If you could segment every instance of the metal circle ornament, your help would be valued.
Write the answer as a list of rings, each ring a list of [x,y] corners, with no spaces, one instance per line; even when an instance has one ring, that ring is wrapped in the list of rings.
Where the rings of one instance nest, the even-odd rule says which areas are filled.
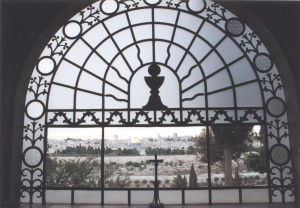
[[[45,76],[52,74],[56,66],[56,62],[55,61],[52,57],[48,56],[47,56],[40,58],[37,65],[37,71],[41,74]]]
[[[281,166],[286,165],[289,161],[290,160],[289,149],[285,146],[281,144],[276,144],[278,145],[274,145],[270,150],[270,158],[272,162],[276,165]]]
[[[271,70],[273,66],[273,62],[269,54],[264,53],[260,53],[258,54],[254,57],[253,62],[255,67],[259,72],[263,72],[263,73],[267,72]]]
[[[225,24],[225,28],[228,33],[232,36],[237,37],[243,34],[245,30],[245,26],[243,22],[242,22],[237,18],[231,18],[227,20]]]
[[[189,0],[187,3],[187,7],[189,11],[196,13],[200,13],[204,11],[206,7],[206,2],[204,0],[200,1],[202,0]]]
[[[76,21],[72,20],[73,21],[69,21],[63,28],[63,33],[66,37],[70,39],[74,39],[78,37],[82,32],[82,27],[80,23]]]
[[[26,106],[26,110],[25,112],[28,117],[33,120],[35,120],[39,119],[44,115],[45,107],[43,103],[39,100],[33,100],[29,102],[28,102]]]
[[[119,3],[115,0],[103,0],[102,2],[101,0],[100,7],[100,11],[105,14],[108,15],[114,14],[114,13],[118,11],[119,7]]]
[[[282,116],[285,112],[286,110],[286,106],[284,100],[278,97],[273,97],[269,99],[266,104],[267,108],[267,112],[272,116],[274,117],[278,117]]]
[[[156,5],[160,4],[162,0],[144,0],[144,2],[148,5]]]
[[[23,153],[23,161],[26,166],[33,168],[37,167],[41,164],[43,160],[42,159],[42,152],[39,148],[35,147],[28,147]]]

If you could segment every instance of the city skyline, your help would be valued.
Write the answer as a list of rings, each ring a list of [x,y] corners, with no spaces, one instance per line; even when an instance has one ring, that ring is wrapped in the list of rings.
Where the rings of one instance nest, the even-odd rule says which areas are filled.
[[[113,139],[114,135],[118,135],[118,139],[138,138],[148,138],[150,137],[157,138],[159,134],[162,137],[166,137],[170,136],[173,137],[174,132],[179,136],[195,136],[200,134],[205,127],[198,126],[196,127],[105,127],[105,139]],[[79,138],[84,140],[89,139],[102,139],[102,128],[48,128],[48,139],[54,139],[61,140],[69,138]]]

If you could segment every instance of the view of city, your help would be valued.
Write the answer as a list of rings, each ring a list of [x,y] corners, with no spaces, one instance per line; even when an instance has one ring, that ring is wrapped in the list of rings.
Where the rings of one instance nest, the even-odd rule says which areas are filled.
[[[208,186],[208,168],[207,159],[209,154],[207,150],[207,133],[204,128],[196,130],[181,127],[177,129],[171,128],[169,132],[164,129],[163,133],[156,132],[156,136],[151,137],[144,136],[155,134],[150,128],[138,136],[134,136],[137,128],[123,128],[118,135],[118,128],[114,129],[114,133],[108,132],[109,137],[104,139],[104,186],[108,188],[148,188],[153,187],[152,181],[154,180],[154,164],[148,161],[154,159],[154,155],[158,153],[158,158],[164,161],[158,165],[158,178],[161,182],[160,187],[167,188],[183,188],[188,187],[192,188]],[[70,137],[55,139],[49,134],[48,145],[47,181],[48,186],[91,187],[101,187],[101,146],[102,140],[96,137],[86,138]],[[261,133],[253,132],[253,127],[249,127],[247,131],[243,129],[243,141],[232,145],[231,152],[231,162],[232,168],[229,182],[223,168],[226,161],[224,154],[226,154],[225,145],[219,142],[215,142],[211,139],[210,146],[211,174],[211,184],[214,186],[241,186],[266,185],[266,181],[264,147]],[[219,129],[214,129],[215,134]],[[127,135],[123,133],[127,130]],[[232,139],[236,136],[231,135]],[[188,133],[192,135],[183,135]]]

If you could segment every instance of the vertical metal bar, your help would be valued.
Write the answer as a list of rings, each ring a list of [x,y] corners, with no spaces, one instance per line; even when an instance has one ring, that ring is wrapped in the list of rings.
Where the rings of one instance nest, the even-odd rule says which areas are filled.
[[[267,176],[269,197],[269,203],[272,203],[272,195],[271,184],[270,167],[269,150],[268,152],[269,148],[268,135],[268,129],[266,125],[260,127],[263,128],[264,128],[264,134],[265,150],[265,154],[266,156],[265,161],[266,159]]]
[[[206,126],[207,148],[207,155],[208,171],[208,183],[209,191],[208,189],[209,193],[209,204],[213,203],[212,202],[212,198],[211,183],[211,160],[210,155],[211,157],[210,152],[210,141],[209,130],[209,126]]]
[[[45,198],[46,195],[45,194],[46,190],[44,185],[43,184],[42,191],[42,203],[43,205],[46,204],[46,196]]]
[[[239,186],[239,203],[242,204],[243,203],[242,190]]]
[[[156,51],[155,42],[155,27],[154,20],[155,22],[154,11],[154,6],[152,9],[152,47],[153,63],[157,62],[156,61],[156,53],[155,49]]]
[[[185,191],[186,190],[182,189],[182,205],[186,204],[185,203]]]
[[[71,204],[74,205],[74,188],[72,188],[71,191]]]
[[[128,189],[128,205],[131,205],[131,189]]]
[[[101,148],[101,163],[100,168],[101,166],[101,205],[104,205],[104,188],[105,184],[103,183],[105,183],[104,178],[104,163],[105,165],[104,158],[105,145],[104,142],[104,127],[102,127],[102,133]]]
[[[45,121],[44,138],[43,144],[44,146],[44,150],[43,167],[43,174],[42,191],[42,204],[46,204],[45,194],[46,190],[46,178],[47,170],[46,172],[47,162],[47,145],[48,141],[47,143],[48,138],[47,134],[48,130],[47,123],[47,116],[48,114],[46,110],[45,115]]]

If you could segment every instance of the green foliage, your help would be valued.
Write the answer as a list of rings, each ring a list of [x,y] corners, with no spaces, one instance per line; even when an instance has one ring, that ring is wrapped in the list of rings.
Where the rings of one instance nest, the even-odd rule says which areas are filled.
[[[195,145],[197,149],[196,150],[197,152],[200,157],[200,161],[207,164],[208,160],[207,141],[207,134],[205,129],[203,129],[199,135],[195,137]],[[223,153],[223,149],[222,145],[219,144],[210,140],[210,150],[211,148],[210,154],[211,152],[210,157],[211,163],[219,162],[220,161],[224,161]],[[210,130],[209,133],[210,138],[212,137],[212,133]]]
[[[111,162],[109,163],[105,163],[104,168],[104,184],[106,188],[125,188],[130,186],[131,182],[128,176],[126,175],[121,175],[123,176],[118,175],[118,173],[119,165],[115,163]],[[114,179],[115,178],[117,179]]]
[[[121,155],[118,156],[139,156],[140,154],[138,150],[136,149],[124,149],[121,151]]]
[[[141,187],[140,186],[140,180],[135,180],[134,182],[137,188]]]
[[[190,170],[189,181],[189,186],[190,188],[194,188],[198,187],[198,185],[197,181],[198,181],[196,173],[194,167],[193,163]]]
[[[95,160],[91,158],[85,159],[80,158],[70,159],[63,159],[53,158],[47,157],[46,178],[46,185],[49,187],[87,187],[91,188],[96,187],[101,187],[100,163]],[[118,176],[117,172],[118,172],[119,165],[114,162],[104,164],[104,181],[105,187],[110,188],[125,188],[130,186],[131,182],[128,176]]]
[[[241,186],[242,184],[242,179],[238,172],[237,168],[235,171],[235,176],[233,181],[233,185],[236,186]]]
[[[69,160],[62,160],[47,158],[47,165],[46,172],[47,170],[46,182],[47,186],[52,187],[98,187],[99,185],[98,181],[99,177],[100,169],[100,165],[95,161],[90,158],[84,160],[80,160],[80,158],[73,159]]]
[[[130,186],[132,182],[130,181],[129,177],[124,176],[126,177],[117,176],[116,180],[107,180],[105,184],[105,187],[110,188],[125,188]]]
[[[90,146],[86,148],[86,147],[81,146],[78,146],[74,147],[65,147],[67,148],[59,151],[56,151],[58,152],[52,154],[52,156],[70,156],[74,157],[79,156],[96,156],[101,154],[101,152],[100,148],[95,148]]]
[[[248,152],[251,148],[252,142],[250,139],[250,135],[252,131],[253,126],[249,125],[237,126],[232,125],[228,126],[221,126],[223,127],[216,126],[210,127],[209,134],[210,138],[210,156],[211,164],[218,163],[224,168],[224,143],[229,142],[232,149],[232,159],[236,161],[236,160],[240,158],[243,153]],[[207,144],[207,137],[206,132],[204,129],[200,134],[200,135],[195,138],[195,146],[197,147],[197,151],[200,156],[200,161],[207,163],[208,159]]]
[[[186,154],[195,155],[197,153],[197,149],[193,146],[189,146],[187,149],[187,150]]]
[[[183,149],[175,149],[171,150],[170,148],[154,148],[148,147],[145,151],[146,155],[156,155],[154,154],[161,155],[183,155],[188,153]]]
[[[185,154],[185,150],[183,149],[173,149],[171,153],[171,155],[184,155]]]
[[[266,163],[266,159],[265,150],[264,146],[262,146],[258,148],[257,152],[252,152],[246,155],[245,159],[245,163],[249,169],[250,169],[256,172],[262,173],[266,173],[266,167],[267,167]]]
[[[143,165],[142,163],[129,161],[130,162],[126,162],[125,165],[126,166],[140,167]]]
[[[223,169],[225,176],[225,185],[229,186],[233,186],[232,175],[232,160],[238,163],[240,158],[244,153],[249,152],[252,148],[252,140],[250,139],[252,135],[253,125],[225,125],[221,126],[211,126],[208,133],[204,130],[203,130],[198,137],[195,138],[195,144],[199,151],[200,159],[201,162],[208,162],[208,153],[207,148],[208,144],[207,137],[207,133],[209,134],[209,140],[210,156],[211,165],[216,165]]]
[[[163,155],[171,155],[172,150],[169,148],[154,148],[148,147],[145,151],[146,155],[156,155],[154,154]]]
[[[183,161],[181,160],[179,160],[178,163],[179,166],[182,166],[183,165]]]
[[[183,177],[179,174],[178,173],[176,177],[174,177],[172,187],[175,188],[186,188],[187,186],[187,178],[185,176]]]
[[[99,148],[95,148],[90,146],[88,147],[77,146],[75,147],[66,147],[66,149],[53,153],[51,156],[64,156],[62,157],[70,156],[74,157],[95,156],[100,156],[101,154],[101,149]],[[106,147],[104,151],[104,154],[110,156],[136,156],[140,155],[138,150],[136,149],[120,149],[114,150],[110,148]]]
[[[262,173],[266,173],[267,169],[266,156],[264,142],[264,137],[265,131],[264,133],[264,128],[261,128],[261,129],[258,136],[255,138],[263,145],[261,146],[255,150],[254,150],[246,155],[244,160],[247,167],[252,170],[256,172]]]
[[[212,141],[221,144],[227,143],[233,146],[240,145],[244,143],[248,138],[249,140],[249,136],[252,131],[253,127],[253,125],[227,125],[223,126],[211,126],[210,129],[212,132],[213,134]]]

